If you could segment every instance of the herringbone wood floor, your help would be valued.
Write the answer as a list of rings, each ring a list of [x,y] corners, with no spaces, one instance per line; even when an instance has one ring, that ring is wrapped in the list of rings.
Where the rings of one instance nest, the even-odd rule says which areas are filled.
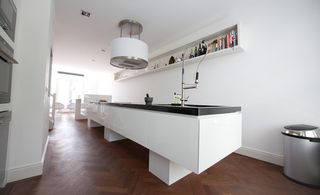
[[[109,143],[103,139],[103,128],[97,128],[87,129],[85,121],[74,121],[71,115],[62,115],[57,121],[54,130],[50,132],[50,140],[45,160],[44,172],[42,176],[32,178],[7,184],[5,188],[0,190],[1,195],[7,194],[16,195],[28,195],[32,194],[45,195],[50,194],[54,195],[93,194],[141,194],[164,195],[168,194],[193,195],[209,194],[238,195],[267,195],[288,194],[286,195],[320,194],[320,190],[307,187],[293,182],[284,177],[280,167],[236,154],[232,154],[206,171],[199,175],[191,174],[171,186],[168,186],[148,172],[148,150],[141,146],[129,140],[125,140],[112,143]]]

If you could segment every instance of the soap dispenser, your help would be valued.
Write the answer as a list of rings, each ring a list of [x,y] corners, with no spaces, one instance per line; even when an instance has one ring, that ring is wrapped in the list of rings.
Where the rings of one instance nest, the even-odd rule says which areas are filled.
[[[172,103],[174,105],[182,104],[181,103],[181,99],[180,101],[181,97],[181,96],[175,92],[174,93]]]

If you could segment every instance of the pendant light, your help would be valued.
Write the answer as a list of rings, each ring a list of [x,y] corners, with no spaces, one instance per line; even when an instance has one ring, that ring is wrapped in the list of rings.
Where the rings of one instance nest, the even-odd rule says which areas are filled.
[[[142,25],[138,22],[130,19],[126,19],[119,22],[120,33],[120,37],[112,40],[111,45],[111,55],[110,64],[116,67],[125,69],[129,69],[133,70],[146,68],[148,64],[148,45],[144,42],[140,40],[140,34],[142,33],[143,29]]]

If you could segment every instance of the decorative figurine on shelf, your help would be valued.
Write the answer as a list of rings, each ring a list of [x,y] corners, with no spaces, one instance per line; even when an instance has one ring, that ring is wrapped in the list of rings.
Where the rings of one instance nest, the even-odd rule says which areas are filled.
[[[172,55],[169,60],[169,64],[171,64],[175,63],[175,59]]]

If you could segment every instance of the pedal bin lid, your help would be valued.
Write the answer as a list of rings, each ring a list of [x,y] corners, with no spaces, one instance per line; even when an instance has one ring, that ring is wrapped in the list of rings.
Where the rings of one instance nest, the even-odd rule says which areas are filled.
[[[283,132],[282,130],[282,134],[295,137],[307,139],[313,139],[320,140],[320,130],[318,127],[310,125],[302,124],[296,124],[292,125],[289,125],[285,126]]]

